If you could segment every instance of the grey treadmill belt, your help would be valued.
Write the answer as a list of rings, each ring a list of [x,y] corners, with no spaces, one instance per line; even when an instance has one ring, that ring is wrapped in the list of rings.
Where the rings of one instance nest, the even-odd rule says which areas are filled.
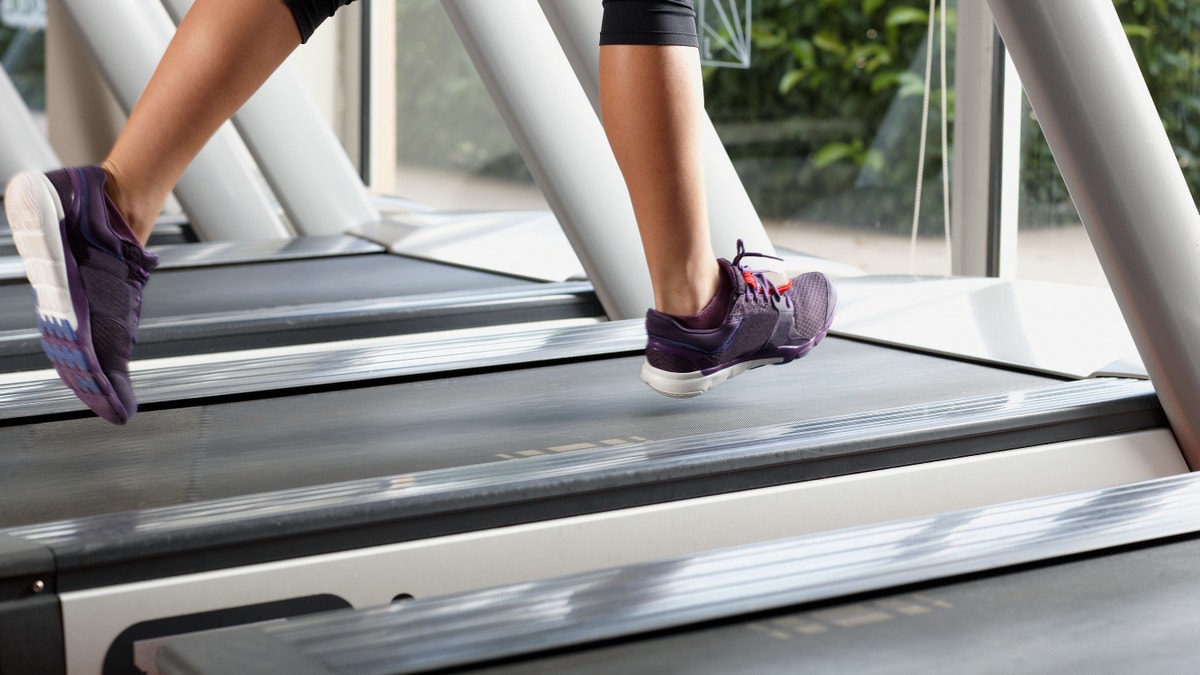
[[[154,275],[146,288],[144,311],[147,318],[233,311],[324,302],[334,302],[437,292],[466,291],[508,286],[528,285],[534,283],[512,277],[393,255],[380,254],[338,257],[310,260],[292,260],[260,264],[238,265],[208,269],[176,269]]]
[[[144,292],[143,320],[211,313],[241,311],[325,302],[348,301],[445,291],[465,291],[507,286],[529,285],[533,283],[515,278],[392,255],[379,254],[188,269],[165,270],[153,275]],[[0,286],[0,330],[28,327],[32,313],[28,283]]]
[[[600,315],[604,314],[588,284],[544,284],[503,275],[386,254],[374,254],[263,262],[230,266],[165,269],[154,274],[145,291],[143,316],[135,358],[151,358],[480,326]],[[0,371],[40,369],[47,367],[33,323],[29,286],[24,282],[0,285]],[[527,291],[528,295],[518,301],[508,297],[481,308],[474,295]]]
[[[873,410],[1040,387],[1059,382],[1055,379],[831,338],[800,364],[762,369],[735,380],[711,394],[685,402],[653,394],[638,378],[639,356],[275,398],[143,412],[124,428],[93,418],[0,428],[0,527],[209,500],[328,483],[496,462],[618,443],[634,443],[714,433],[789,421],[834,418]]]

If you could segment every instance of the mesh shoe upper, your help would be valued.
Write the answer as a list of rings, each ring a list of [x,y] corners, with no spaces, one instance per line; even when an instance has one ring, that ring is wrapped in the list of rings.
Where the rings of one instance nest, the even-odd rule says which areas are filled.
[[[49,256],[63,266],[75,320],[69,331],[43,331],[43,343],[61,378],[96,413],[113,423],[125,423],[136,411],[136,401],[130,382],[128,365],[140,320],[142,291],[150,273],[157,265],[157,257],[142,248],[130,228],[104,191],[107,176],[100,167],[64,169],[45,174],[61,203],[63,216],[59,225],[62,253]]]
[[[707,330],[686,328],[670,316],[652,309],[648,311],[646,321],[648,340],[646,359],[651,367],[667,373],[696,373],[706,376],[742,363],[764,360],[781,363],[803,356],[826,334],[832,320],[835,296],[830,280],[821,273],[810,273],[776,284],[777,273],[752,269],[740,264],[743,257],[760,255],[746,252],[739,240],[738,254],[732,262],[722,259],[717,262],[733,284],[726,319],[719,327]]]

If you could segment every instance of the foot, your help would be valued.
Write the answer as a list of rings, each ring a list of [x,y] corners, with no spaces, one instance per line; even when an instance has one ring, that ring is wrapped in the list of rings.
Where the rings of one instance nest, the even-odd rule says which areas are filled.
[[[43,347],[63,382],[96,414],[114,424],[124,424],[135,414],[137,406],[130,382],[128,365],[140,317],[142,290],[151,270],[157,265],[157,257],[142,248],[128,224],[105,194],[106,174],[96,166],[77,169],[63,169],[46,174],[22,173],[11,179],[5,194],[5,205],[12,234],[34,292],[34,301]]]
[[[688,329],[672,316],[651,309],[647,314],[648,345],[641,378],[658,392],[673,398],[693,398],[745,371],[765,365],[786,363],[806,355],[825,337],[831,327],[836,303],[836,292],[827,276],[813,272],[785,281],[779,273],[752,270],[740,264],[745,256],[770,257],[746,252],[740,240],[737,255],[732,262],[722,259],[718,263],[731,282],[732,289],[724,322],[714,329]],[[778,276],[783,283],[776,285],[773,276]]]

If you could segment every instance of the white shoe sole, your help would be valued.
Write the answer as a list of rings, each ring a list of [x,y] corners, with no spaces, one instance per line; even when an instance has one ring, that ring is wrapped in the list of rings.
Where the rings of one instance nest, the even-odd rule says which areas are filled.
[[[71,297],[60,227],[64,214],[64,210],[57,192],[47,177],[41,174],[20,173],[10,181],[5,191],[5,207],[14,242],[23,262],[27,277],[35,292],[37,311],[42,320],[68,325],[73,330],[78,330],[79,324]]]
[[[684,399],[699,396],[726,381],[749,370],[763,366],[781,363],[784,359],[777,357],[744,362],[705,376],[698,371],[687,373],[676,373],[656,368],[648,362],[643,362],[641,370],[641,379],[657,392],[672,398]]]

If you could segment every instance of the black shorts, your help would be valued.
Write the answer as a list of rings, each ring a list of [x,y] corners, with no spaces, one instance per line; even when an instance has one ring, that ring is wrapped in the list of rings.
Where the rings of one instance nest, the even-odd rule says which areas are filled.
[[[699,46],[693,0],[603,0],[604,12],[599,44],[634,44]],[[350,4],[354,0],[284,0],[294,16],[303,42],[307,42],[319,25],[344,5]]]

